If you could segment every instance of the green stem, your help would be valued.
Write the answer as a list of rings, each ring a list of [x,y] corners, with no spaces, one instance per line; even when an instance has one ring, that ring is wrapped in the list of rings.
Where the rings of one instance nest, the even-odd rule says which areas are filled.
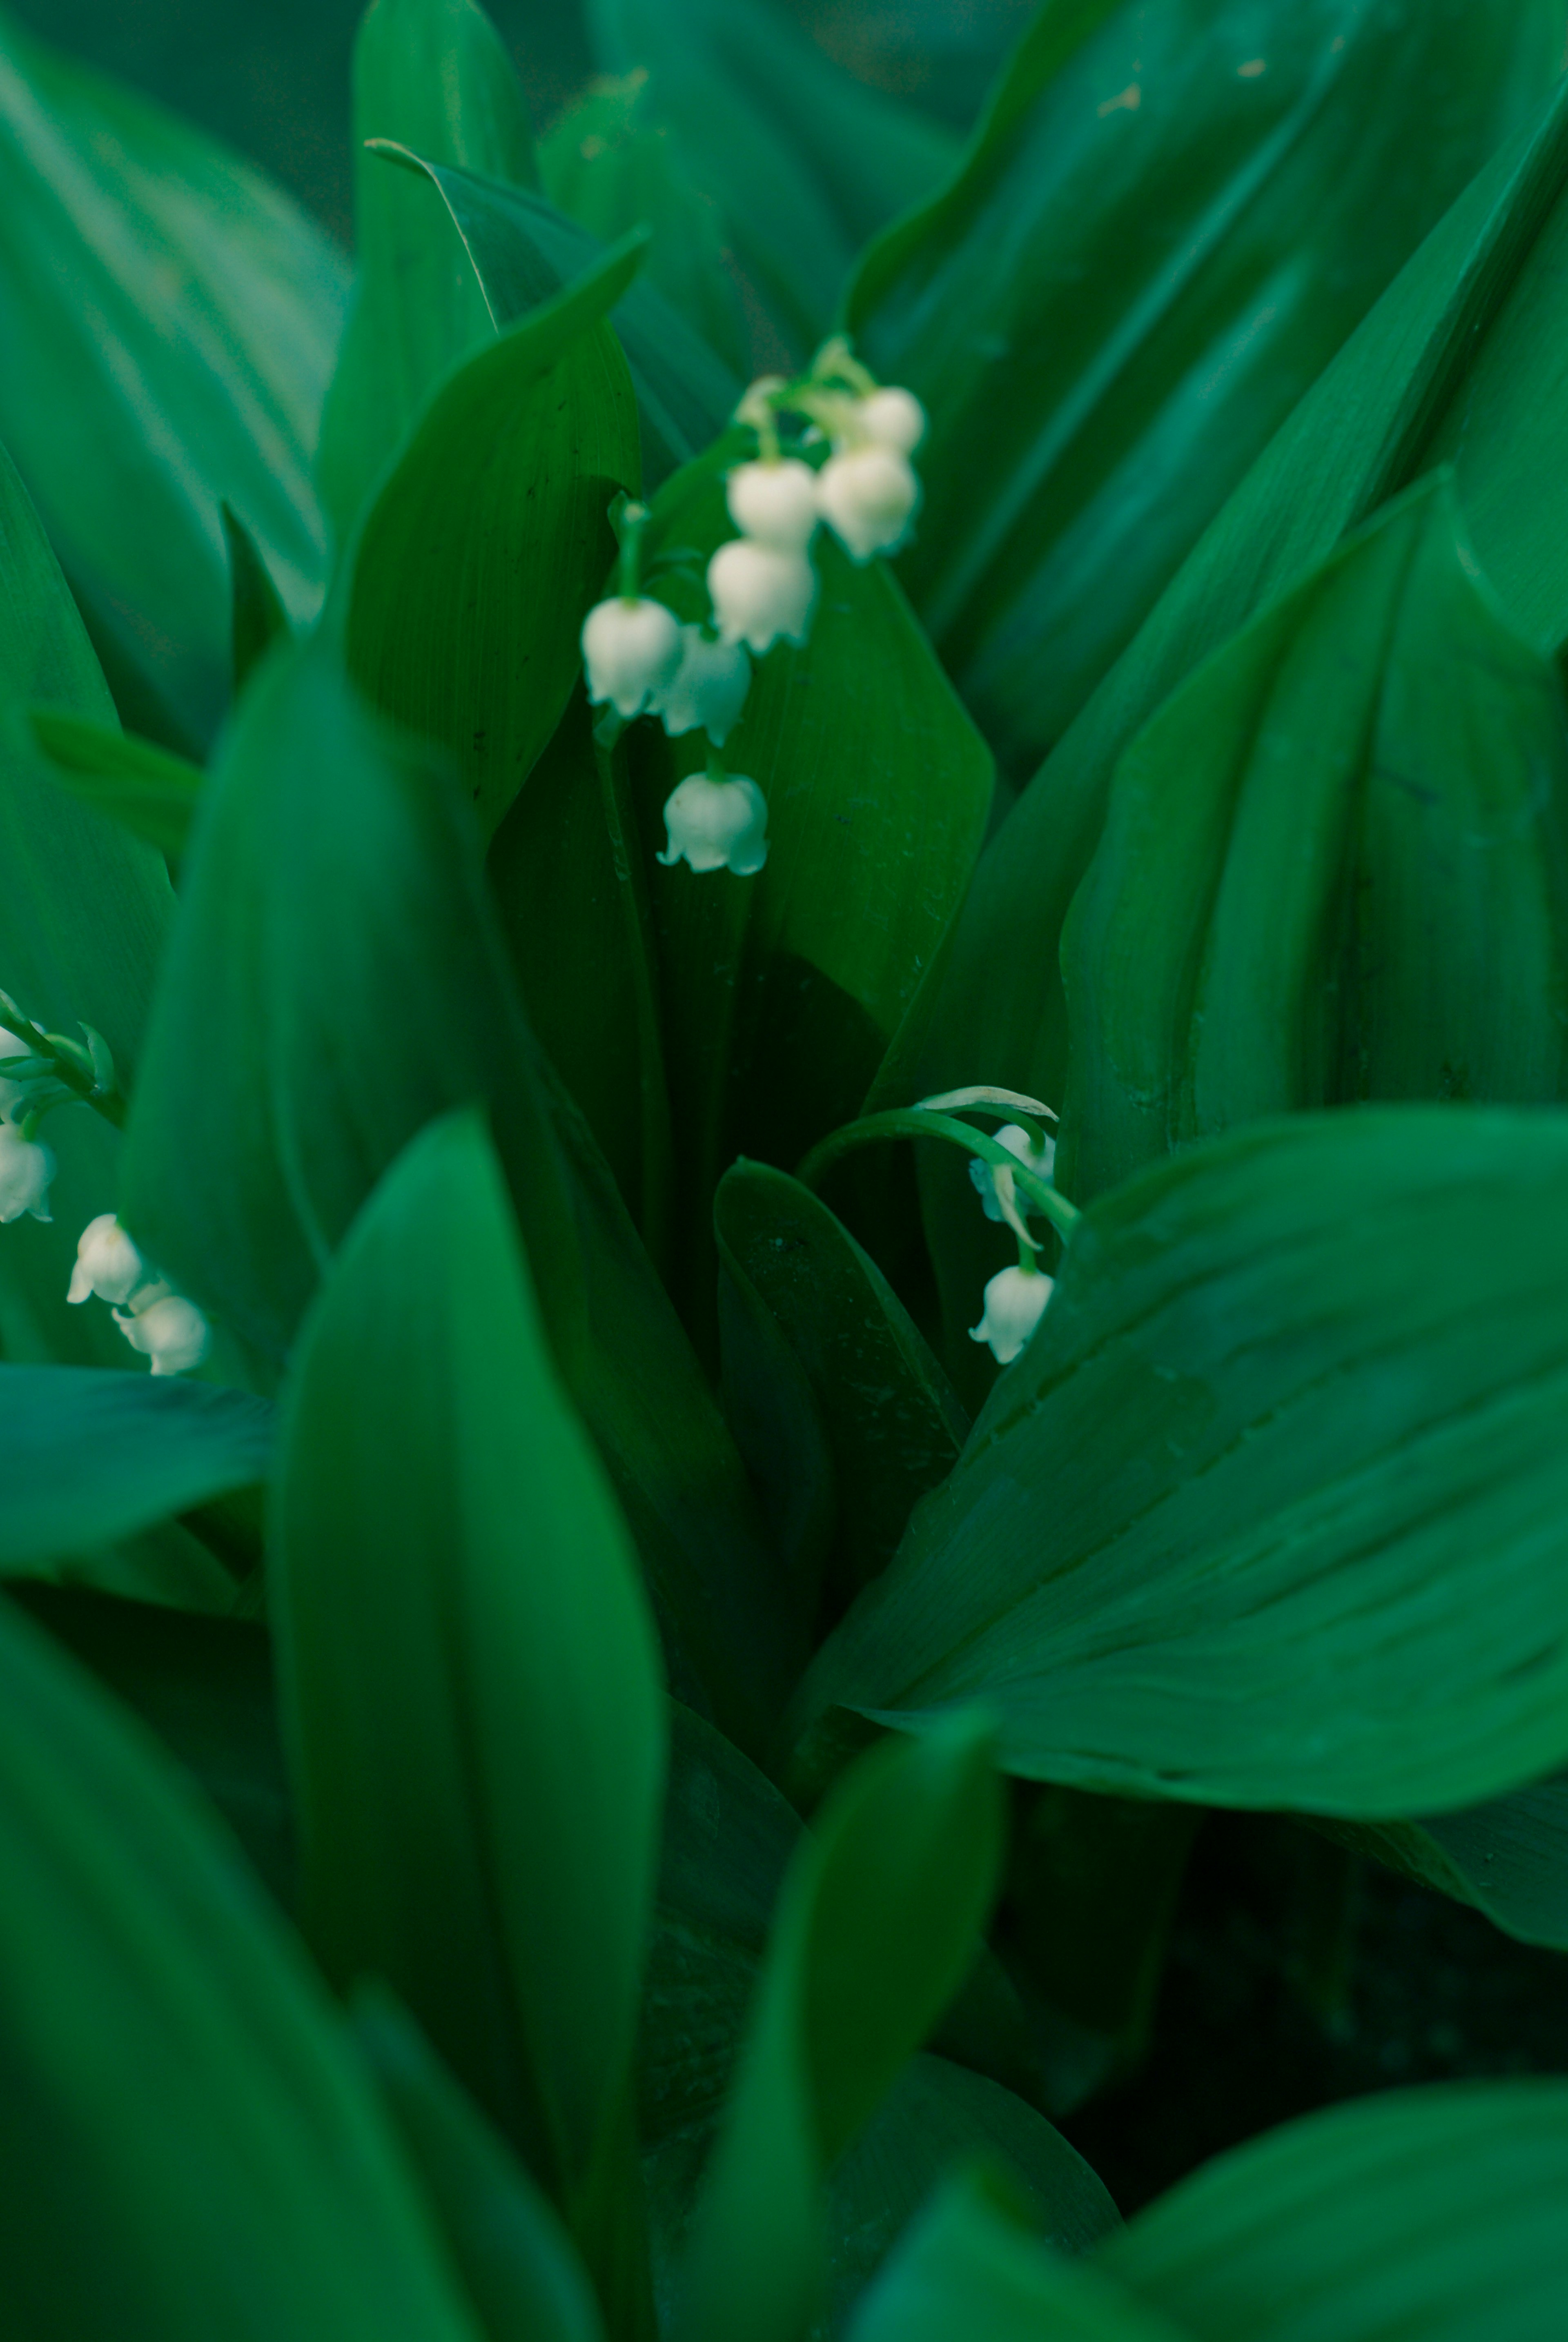
[[[652,910],[647,896],[646,877],[622,758],[615,752],[624,726],[594,727],[594,748],[601,797],[631,959],[638,1049],[640,1161],[639,1227],[649,1256],[663,1273],[671,1253],[674,1170],[674,1144],[654,959]]]
[[[995,1139],[951,1116],[916,1108],[880,1113],[844,1126],[825,1137],[804,1157],[794,1174],[804,1186],[814,1188],[832,1165],[859,1146],[885,1140],[940,1137],[957,1145],[974,1156],[1012,1172],[1016,1186],[1050,1221],[1065,1241],[1070,1241],[1081,1217],[1080,1211],[1046,1181]]]

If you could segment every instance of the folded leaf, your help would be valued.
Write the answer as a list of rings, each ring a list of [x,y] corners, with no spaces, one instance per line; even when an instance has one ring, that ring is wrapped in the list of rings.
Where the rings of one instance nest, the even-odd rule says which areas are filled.
[[[261,552],[239,515],[226,500],[222,508],[231,577],[231,644],[235,690],[237,695],[271,644],[292,631],[282,602]]]
[[[1531,2342],[1559,2328],[1568,2309],[1568,2248],[1560,2211],[1568,2173],[1568,2087],[1544,2079],[1391,2092],[1294,2122],[1208,2165],[1147,2209],[1097,2252],[1094,2263],[1148,2306],[1206,2342],[1302,2342],[1332,2333],[1337,2342],[1385,2342],[1419,2334],[1424,2342]]]
[[[1118,763],[1104,831],[1063,938],[1073,1063],[1058,1176],[1083,1201],[1171,1147],[1252,1117],[1363,1099],[1456,1098],[1523,1105],[1561,1098],[1568,1071],[1568,720],[1556,672],[1501,616],[1463,540],[1447,475],[1398,501],[1302,585],[1255,619],[1180,688]]]
[[[175,869],[183,856],[203,779],[200,767],[115,726],[40,706],[26,710],[31,746],[58,783],[82,804],[120,824],[130,835],[154,848]]]
[[[978,1698],[998,1716],[1001,1761],[1021,1775],[1134,1795],[1381,1819],[1472,1804],[1534,1779],[1568,1758],[1568,1546],[1561,1532],[1568,1470],[1559,1424],[1568,1374],[1568,1255],[1558,1199],[1568,1167],[1568,1116],[1392,1106],[1253,1126],[1140,1173],[1086,1213],[1038,1332],[994,1390],[954,1475],[919,1510],[899,1555],[821,1653],[800,1701],[803,1718],[836,1704],[917,1729]]]
[[[227,697],[229,673],[225,551],[219,506],[226,496],[245,515],[291,610],[305,616],[320,596],[325,539],[310,478],[318,420],[342,321],[347,275],[337,249],[285,193],[191,125],[31,41],[8,23],[0,25],[0,337],[7,355],[0,388],[0,430],[30,486],[93,627],[116,657],[167,698],[193,738],[209,735]]]
[[[470,350],[492,337],[487,306],[448,220],[420,189],[365,151],[367,140],[399,140],[437,163],[464,165],[508,182],[532,184],[535,176],[525,104],[507,53],[486,13],[472,0],[374,0],[361,22],[354,55],[355,209],[357,271],[352,311],[323,416],[318,471],[322,495],[342,549],[348,545],[355,520],[439,381]]]
[[[406,729],[440,743],[452,756],[486,835],[494,828],[553,733],[581,668],[580,631],[614,551],[606,515],[616,492],[638,486],[636,421],[627,366],[604,315],[623,295],[639,265],[641,239],[629,239],[555,297],[475,352],[434,396],[375,498],[357,536],[344,630],[347,665],[375,702]]]
[[[1320,1824],[1333,1837],[1412,1879],[1431,1887],[1478,1909],[1507,1934],[1523,1942],[1568,1950],[1568,1779],[1558,1776],[1476,1807],[1421,1820],[1365,1824]]]
[[[249,2329],[316,2342],[474,2342],[476,2329],[454,2290],[422,2206],[326,1997],[237,1858],[155,1747],[7,1606],[0,1606],[0,2316],[7,2330],[49,2342],[203,2342]]]
[[[1162,0],[1153,6],[1083,0],[1041,11],[996,89],[988,118],[958,177],[919,214],[890,229],[861,263],[846,307],[861,351],[881,375],[913,386],[932,419],[921,461],[927,502],[902,578],[1004,767],[1026,775],[1074,717],[1252,460],[1468,179],[1543,99],[1560,67],[1568,15],[1558,0],[1499,11],[1433,7],[1413,20],[1398,0]]]

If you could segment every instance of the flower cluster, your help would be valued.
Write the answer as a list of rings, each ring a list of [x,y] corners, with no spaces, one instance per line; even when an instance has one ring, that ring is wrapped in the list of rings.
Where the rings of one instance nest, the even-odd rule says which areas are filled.
[[[766,861],[766,803],[754,780],[725,772],[718,753],[741,715],[751,680],[750,657],[762,657],[778,642],[805,645],[820,591],[810,546],[820,524],[827,525],[856,564],[898,550],[907,539],[921,497],[912,457],[925,430],[924,411],[908,390],[879,385],[836,336],[797,382],[765,376],[749,387],[735,419],[757,436],[758,455],[725,475],[725,504],[737,535],[716,548],[705,568],[708,618],[683,625],[663,601],[641,590],[641,538],[648,515],[641,505],[624,505],[618,515],[621,547],[616,594],[590,611],[581,636],[590,698],[626,723],[645,713],[657,718],[671,737],[703,730],[710,744],[707,774],[690,776],[674,789],[664,808],[668,843],[660,863],[750,876]],[[785,452],[779,425],[787,415],[804,419],[798,450],[829,449],[819,468],[804,452]]]
[[[133,1348],[151,1358],[153,1375],[180,1374],[200,1364],[208,1348],[209,1328],[202,1312],[149,1268],[133,1241],[113,1213],[91,1220],[79,1239],[76,1258],[66,1296],[69,1303],[78,1306],[95,1296],[113,1305],[115,1322]]]

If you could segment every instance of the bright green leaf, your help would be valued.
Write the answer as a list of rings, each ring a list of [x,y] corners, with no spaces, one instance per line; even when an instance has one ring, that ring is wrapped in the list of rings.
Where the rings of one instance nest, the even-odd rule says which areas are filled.
[[[134,837],[153,847],[174,868],[184,856],[203,778],[200,768],[160,747],[106,723],[35,705],[25,712],[33,747],[55,779],[80,803],[119,824]]]
[[[288,617],[260,549],[238,514],[225,500],[222,509],[231,578],[231,649],[235,691],[237,695],[272,643],[291,634]]]

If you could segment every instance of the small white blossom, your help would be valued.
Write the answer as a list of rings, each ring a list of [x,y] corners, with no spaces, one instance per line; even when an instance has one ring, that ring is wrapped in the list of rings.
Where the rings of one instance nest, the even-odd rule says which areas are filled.
[[[100,1215],[89,1223],[78,1241],[77,1255],[66,1296],[69,1304],[82,1304],[95,1294],[109,1303],[125,1304],[147,1279],[147,1270],[139,1252],[113,1213]]]
[[[1054,1288],[1054,1279],[1041,1271],[1009,1266],[994,1276],[984,1286],[984,1306],[980,1325],[969,1330],[971,1339],[989,1345],[999,1365],[1007,1366],[1019,1356],[1039,1323]]]
[[[864,438],[906,457],[914,454],[926,432],[926,416],[921,403],[910,391],[897,386],[885,386],[870,393],[860,404],[855,425]]]
[[[794,457],[758,461],[737,467],[726,476],[726,499],[732,520],[746,537],[781,552],[803,552],[817,525],[816,475],[811,466]]]
[[[668,684],[679,665],[682,648],[681,629],[674,615],[662,603],[650,599],[616,596],[598,604],[589,612],[582,630],[581,643],[591,701],[610,703],[624,719],[630,721]]]
[[[862,565],[876,555],[895,553],[906,540],[920,497],[920,484],[906,457],[889,447],[871,444],[834,455],[817,475],[818,508],[855,562]]]
[[[1018,1192],[1011,1169],[972,1157],[969,1166],[970,1176],[980,1196],[986,1218],[994,1222],[1014,1224],[1013,1214],[1027,1216],[1041,1210],[1039,1205]],[[994,1136],[1028,1168],[1049,1180],[1054,1168],[1055,1141],[1049,1136],[1043,1136],[1038,1145],[1021,1126],[1009,1125],[996,1130]]]
[[[55,1172],[55,1159],[52,1149],[45,1143],[26,1139],[18,1125],[0,1123],[0,1223],[9,1223],[27,1213],[39,1221],[49,1222],[52,1216],[47,1207],[47,1192]]]
[[[754,781],[742,775],[718,779],[693,774],[678,785],[664,806],[669,849],[656,857],[666,867],[684,858],[694,872],[709,872],[726,867],[736,876],[750,876],[761,870],[766,859],[767,803]]]
[[[720,746],[739,719],[750,685],[751,666],[745,650],[739,644],[710,640],[695,624],[681,628],[682,659],[673,678],[653,703],[650,712],[659,717],[667,735],[675,737],[701,728]]]
[[[25,1101],[28,1086],[0,1076],[0,1115],[10,1120],[15,1108]],[[0,1027],[0,1058],[31,1055],[30,1045],[6,1028]]]
[[[707,565],[707,586],[718,627],[726,644],[745,643],[760,656],[780,637],[801,646],[806,641],[817,591],[816,573],[805,552],[784,552],[741,536],[719,546]]]
[[[204,1315],[193,1303],[163,1286],[133,1312],[115,1309],[115,1323],[135,1349],[151,1357],[154,1376],[183,1373],[200,1364],[208,1347],[209,1329]]]

